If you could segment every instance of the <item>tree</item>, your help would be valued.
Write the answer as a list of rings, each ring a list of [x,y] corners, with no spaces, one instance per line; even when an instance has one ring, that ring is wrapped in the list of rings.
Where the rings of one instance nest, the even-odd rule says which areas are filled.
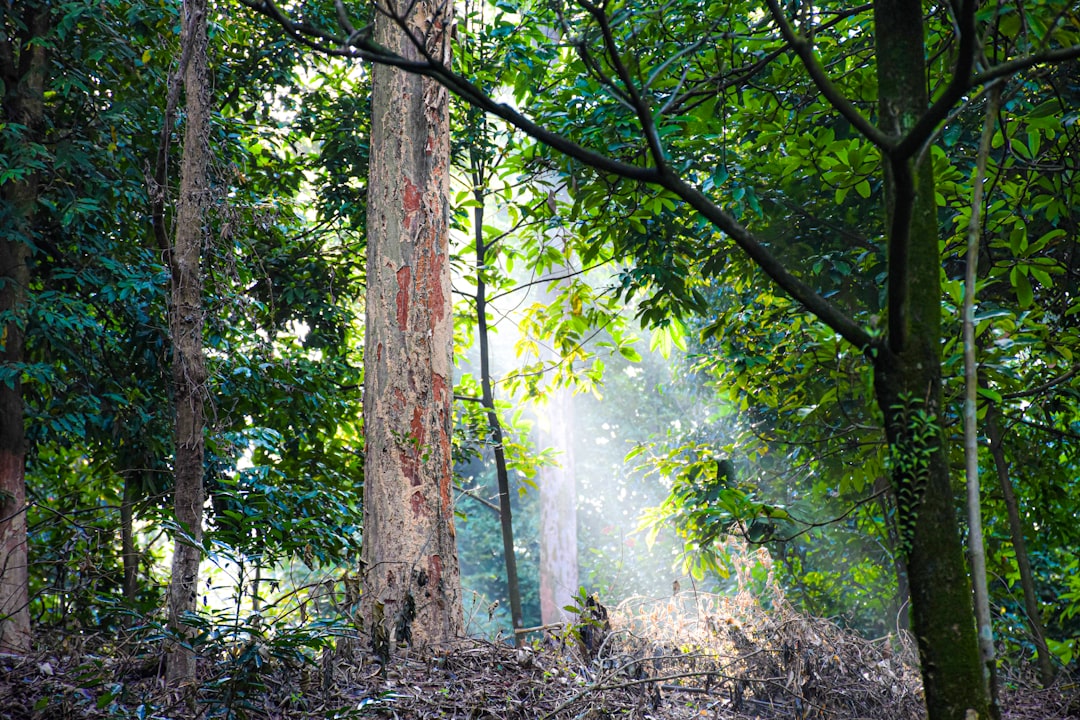
[[[573,447],[574,429],[573,397],[567,388],[558,388],[549,393],[538,428],[538,445],[541,450],[552,449],[559,453],[557,465],[541,468],[539,475],[540,509],[540,598],[542,622],[546,624],[566,620],[564,608],[573,603],[573,598],[577,596],[579,583],[578,570],[577,493]]]
[[[0,78],[3,82],[2,123],[14,129],[0,151],[8,157],[6,176],[0,183],[0,226],[4,227],[0,243],[0,323],[4,329],[0,357],[4,377],[0,385],[0,651],[20,653],[30,650],[25,464],[26,456],[22,388],[27,292],[30,278],[29,259],[35,240],[34,217],[38,209],[45,127],[44,92],[47,77],[49,43],[46,37],[52,24],[49,3],[27,2],[17,12],[9,7],[2,12],[4,35],[0,43]]]
[[[890,451],[890,470],[930,718],[960,718],[988,713],[942,425],[941,264],[932,146],[941,127],[983,86],[1047,63],[1065,62],[1080,56],[1080,39],[1068,13],[1049,6],[1024,11],[1023,27],[1040,27],[1036,43],[1016,22],[996,24],[1001,15],[1017,8],[982,12],[969,0],[924,18],[920,2],[884,0],[871,7],[798,7],[793,19],[774,1],[764,19],[749,7],[688,4],[641,8],[583,2],[557,7],[551,19],[572,30],[574,55],[552,69],[524,63],[513,83],[520,97],[531,102],[531,115],[491,98],[417,43],[421,58],[388,52],[362,32],[342,36],[288,20],[270,2],[248,3],[277,17],[292,36],[324,51],[392,64],[437,79],[456,93],[568,157],[561,170],[574,181],[584,210],[607,215],[612,207],[632,207],[621,236],[643,265],[627,285],[659,287],[654,304],[642,307],[646,320],[661,321],[664,314],[701,306],[701,299],[679,267],[697,260],[712,274],[725,261],[715,236],[698,223],[703,242],[688,235],[683,259],[659,252],[658,231],[679,221],[672,200],[679,200],[730,241],[798,305],[862,354],[873,371],[875,400]],[[881,162],[846,162],[819,173],[840,188],[869,198],[877,190],[885,228],[874,248],[886,270],[883,327],[875,327],[867,314],[846,312],[804,279],[799,268],[789,267],[749,225],[755,217],[753,185],[768,183],[791,156],[775,152],[796,146],[801,127],[775,120],[784,116],[831,121],[815,126],[815,139],[844,132],[846,147]],[[723,141],[753,143],[759,154],[756,183],[741,177],[724,189],[730,177],[723,156]],[[767,73],[775,84],[748,116],[738,114],[752,77]],[[771,112],[768,131],[761,128],[762,110]],[[732,138],[729,127],[743,127],[745,138]],[[660,189],[648,194],[640,183]]]
[[[364,418],[365,448],[362,618],[375,653],[386,658],[399,643],[431,647],[454,642],[463,632],[462,600],[453,522],[451,432],[452,382],[452,331],[449,242],[449,94],[437,82],[381,65],[372,71],[372,121],[368,208]],[[376,7],[374,41],[410,58],[430,53],[449,64],[452,10],[449,4],[424,1],[399,6],[392,3]],[[398,22],[419,47],[400,33]],[[408,7],[408,14],[397,14],[400,7]]]
[[[210,77],[208,59],[207,0],[186,0],[182,12],[181,72],[184,80],[186,119],[182,165],[176,216],[176,238],[169,256],[171,273],[170,332],[173,347],[172,370],[175,397],[174,514],[177,527],[169,592],[169,624],[174,633],[188,641],[194,635],[185,616],[195,612],[202,546],[202,515],[205,498],[204,483],[206,369],[203,354],[202,252],[206,234],[206,213],[211,199],[209,177],[210,149]],[[195,678],[195,655],[188,642],[178,642],[170,648],[167,669],[168,683],[174,687],[191,681]]]

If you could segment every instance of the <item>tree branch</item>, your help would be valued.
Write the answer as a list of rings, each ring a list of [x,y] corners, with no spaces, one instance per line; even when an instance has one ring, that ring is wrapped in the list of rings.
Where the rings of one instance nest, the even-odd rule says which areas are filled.
[[[974,75],[971,79],[971,85],[983,85],[998,79],[1008,77],[1038,65],[1060,63],[1075,59],[1080,58],[1080,44],[1067,47],[1035,53],[1005,62]]]
[[[759,239],[713,202],[699,190],[669,171],[665,171],[658,183],[678,196],[731,238],[777,285],[822,322],[865,354],[880,347],[880,343],[858,324],[808,285],[790,273]]]
[[[784,38],[800,59],[814,83],[830,105],[840,113],[865,138],[885,152],[890,152],[895,141],[873,125],[838,89],[831,81],[814,55],[812,41],[797,34],[788,22],[777,0],[767,0],[770,11]]]
[[[1021,399],[1040,395],[1044,392],[1074,377],[1080,370],[1080,365],[1075,365],[1061,375],[1035,387],[1026,390],[1002,394],[1001,399],[1008,400]]]
[[[618,77],[624,86],[643,130],[655,166],[659,169],[666,167],[666,159],[651,110],[636,86],[619,54],[607,15],[603,9],[585,0],[578,0],[581,5],[597,22],[601,32],[605,48]]]
[[[944,120],[962,96],[972,85],[971,81],[977,47],[976,42],[975,14],[976,4],[975,0],[962,0],[959,15],[956,19],[960,37],[955,70],[952,79],[944,92],[918,120],[908,133],[900,141],[893,150],[893,156],[899,159],[906,159],[916,154],[927,140],[931,137],[939,123]]]
[[[825,324],[865,354],[883,348],[880,342],[811,287],[794,276],[759,239],[699,190],[665,167],[643,167],[613,159],[576,143],[543,127],[505,103],[498,103],[476,86],[441,63],[428,57],[421,61],[408,60],[376,44],[363,34],[343,39],[303,24],[294,23],[282,14],[272,0],[239,0],[245,5],[278,21],[288,34],[316,49],[329,48],[327,41],[339,46],[353,42],[353,50],[330,48],[331,54],[387,64],[434,79],[465,101],[498,117],[522,132],[556,151],[601,172],[613,174],[625,179],[655,184],[671,191],[728,236],[784,291]],[[319,40],[311,43],[301,36],[307,32]]]

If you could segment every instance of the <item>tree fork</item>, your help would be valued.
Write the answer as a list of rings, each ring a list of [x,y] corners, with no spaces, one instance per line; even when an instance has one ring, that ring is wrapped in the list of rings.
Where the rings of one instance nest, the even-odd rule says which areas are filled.
[[[989,708],[976,636],[972,598],[956,516],[956,506],[939,418],[942,404],[940,256],[932,164],[928,157],[915,167],[907,155],[894,157],[886,150],[883,159],[885,166],[889,269],[888,291],[888,342],[873,358],[876,398],[885,418],[886,437],[894,454],[893,483],[898,499],[898,518],[907,552],[907,570],[912,602],[912,626],[918,641],[929,720],[970,720],[970,712],[987,719]],[[924,29],[919,0],[877,0],[874,5],[880,114],[885,131],[901,137],[927,112]],[[933,423],[931,437],[920,436],[907,410],[913,402]]]

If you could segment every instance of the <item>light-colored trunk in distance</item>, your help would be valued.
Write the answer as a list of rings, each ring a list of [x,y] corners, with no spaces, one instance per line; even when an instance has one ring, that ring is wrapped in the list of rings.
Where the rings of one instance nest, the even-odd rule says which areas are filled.
[[[573,399],[569,389],[556,389],[550,394],[547,405],[537,408],[540,415],[538,449],[554,448],[558,453],[558,466],[545,466],[539,471],[540,505],[540,598],[542,623],[547,624],[567,620],[570,616],[562,609],[571,604],[577,593],[579,581],[576,502],[577,494],[574,470],[573,430],[574,426]]]

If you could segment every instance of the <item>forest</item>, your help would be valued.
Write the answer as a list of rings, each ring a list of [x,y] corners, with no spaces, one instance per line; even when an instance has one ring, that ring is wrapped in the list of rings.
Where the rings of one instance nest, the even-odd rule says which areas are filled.
[[[1070,0],[877,0],[863,4],[821,0],[6,0],[0,13],[0,719],[606,718],[1052,720],[1080,717],[1080,7]]]

